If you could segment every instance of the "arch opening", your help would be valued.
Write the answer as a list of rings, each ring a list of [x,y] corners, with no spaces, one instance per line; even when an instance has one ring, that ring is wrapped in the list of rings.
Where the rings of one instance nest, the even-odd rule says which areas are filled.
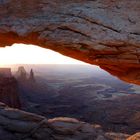
[[[8,46],[4,48],[0,48],[0,66],[8,65],[13,64],[79,64],[83,65],[88,64],[69,57],[67,57],[49,49],[42,48],[38,46],[33,45],[17,44],[13,44],[12,46]]]
[[[74,117],[87,122],[97,123],[101,124],[106,131],[110,130],[110,128],[113,124],[112,132],[117,130],[113,129],[117,127],[118,132],[124,132],[118,124],[109,123],[107,115],[105,115],[105,119],[101,122],[103,116],[104,118],[104,109],[108,115],[110,113],[110,119],[116,122],[122,115],[126,111],[126,105],[131,111],[132,114],[134,110],[139,110],[138,105],[140,104],[134,104],[139,101],[140,96],[139,95],[140,87],[132,84],[128,84],[111,75],[98,67],[91,65],[63,56],[60,54],[47,49],[41,48],[37,46],[21,44],[17,44],[10,47],[2,48],[6,52],[0,50],[0,60],[8,66],[9,66],[13,69],[12,73],[16,78],[18,82],[21,108],[26,111],[35,113],[51,118],[63,116],[68,117]],[[128,133],[136,132],[137,131],[130,125],[126,128]],[[128,113],[125,113],[126,120],[131,124],[129,121]],[[8,59],[4,60],[4,57],[13,57],[13,59]],[[131,106],[132,98],[134,103],[133,107]],[[122,123],[120,119],[118,123]],[[125,124],[120,124],[125,127]],[[114,103],[116,101],[117,105]],[[114,120],[114,115],[116,116]]]
[[[90,71],[91,72],[96,75],[96,74],[100,76],[99,77],[103,76],[104,78],[109,77],[111,77],[108,79],[117,79],[113,76],[109,74],[112,72],[109,73],[105,71],[99,67],[98,66],[87,63],[84,62],[73,58],[62,55],[62,54],[52,50],[44,48],[34,45],[28,45],[20,43],[21,44],[13,44],[12,46],[8,46],[4,48],[0,48],[0,67],[12,67],[13,71],[17,70],[18,67],[24,65],[47,65],[49,64],[54,65],[58,65],[58,64],[62,65],[66,65],[65,67],[68,65],[83,65],[83,68],[85,65],[85,73]],[[133,89],[135,90],[134,93],[138,93],[139,91],[139,86],[133,86],[131,83],[132,87],[132,91]],[[77,70],[73,68],[72,70],[78,72],[80,69]],[[28,70],[29,72],[29,68],[27,68]],[[70,69],[70,68],[71,67],[67,68]],[[108,70],[110,69],[108,68],[107,68]],[[87,67],[87,71],[86,69]],[[63,69],[65,70],[67,69]]]
[[[131,83],[139,85],[140,81],[139,75],[140,75],[139,69],[140,69],[139,63],[135,63],[136,60],[132,58],[132,62],[131,59],[128,57],[131,57],[131,54],[126,54],[126,56],[121,56],[124,57],[124,61],[122,57],[122,60],[120,61],[117,57],[119,56],[107,54],[109,53],[108,52],[104,56],[104,53],[106,53],[106,50],[101,51],[99,50],[92,50],[89,48],[80,49],[76,47],[77,48],[72,48],[65,46],[61,48],[62,47],[51,45],[45,46],[45,47],[38,43],[32,43],[36,45],[40,45],[42,48],[46,49],[46,48],[59,53],[70,58],[72,58],[80,61],[78,62],[81,63],[85,63],[98,66],[102,69],[108,72],[112,75],[117,77],[120,79],[129,83]],[[22,43],[32,44],[31,42],[30,41],[30,37],[27,41],[23,39],[24,40],[19,40],[19,41],[22,45]],[[13,44],[13,40],[12,39],[12,43],[10,39],[10,42],[7,44]],[[15,41],[14,39],[14,42],[18,42],[18,41]],[[73,63],[79,63],[77,62],[79,61],[75,62]],[[33,38],[31,38],[32,41]],[[36,61],[36,62],[38,61],[34,59]],[[32,37],[34,36],[30,36]],[[86,47],[88,47],[87,45]],[[30,60],[29,58],[28,60]],[[100,46],[99,47],[100,49]]]

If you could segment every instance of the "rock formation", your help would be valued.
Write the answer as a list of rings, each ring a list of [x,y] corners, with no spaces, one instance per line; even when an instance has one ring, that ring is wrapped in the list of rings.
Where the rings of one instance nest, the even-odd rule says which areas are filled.
[[[2,102],[10,106],[11,107],[16,108],[20,108],[21,106],[18,93],[18,87],[16,79],[13,77],[9,78],[0,78],[0,102]]]
[[[140,0],[134,0],[133,1],[127,0],[74,0],[10,0],[0,0],[0,46],[3,47],[17,43],[33,44],[36,45],[54,50],[68,56],[81,60],[88,63],[97,65],[123,80],[134,83],[140,84],[140,13]],[[71,140],[69,139],[78,140],[90,140],[92,139],[99,140],[116,139],[121,140],[126,139],[127,135],[106,134],[94,126],[72,119],[58,119],[48,120],[44,117],[38,116],[9,108],[2,105],[0,107],[0,129],[1,139],[9,140],[22,139],[30,140],[37,139],[46,140],[46,137],[51,140],[57,139],[62,140]],[[139,134],[134,135],[134,139],[139,140]],[[133,139],[132,135],[129,139]]]
[[[31,69],[29,77],[29,81],[34,83],[35,82],[35,78],[33,69]]]
[[[62,0],[21,0],[0,0],[0,46],[4,46],[11,45],[14,43],[21,43],[38,45],[45,48],[49,48],[56,51],[68,56],[84,61],[88,63],[98,65],[110,73],[118,77],[123,80],[134,83],[140,84],[140,29],[139,31],[140,23],[140,0],[134,0],[133,1],[127,0],[92,0],[94,1],[86,0],[68,0],[70,1]]]
[[[0,78],[4,77],[8,78],[12,77],[11,68],[0,68]]]
[[[18,69],[17,73],[16,74],[17,79],[22,81],[26,81],[27,79],[27,73],[24,67],[22,66],[21,65]]]
[[[0,132],[1,136],[0,139],[3,140],[31,140],[82,140],[126,140],[128,137],[128,140],[139,140],[139,133],[138,133],[133,136],[132,136],[125,134],[109,132],[105,133],[99,125],[93,125],[83,122],[81,122],[75,119],[71,118],[60,118],[48,119],[42,116],[37,115],[14,109],[8,107],[2,103],[0,103]]]
[[[136,134],[131,136],[131,137],[128,138],[128,140],[139,140],[140,138],[140,133],[136,133]]]

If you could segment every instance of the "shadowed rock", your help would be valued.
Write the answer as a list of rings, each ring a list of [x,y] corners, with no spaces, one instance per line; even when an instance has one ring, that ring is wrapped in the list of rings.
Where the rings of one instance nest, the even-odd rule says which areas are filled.
[[[15,108],[19,108],[21,107],[18,91],[18,84],[15,78],[13,77],[6,78],[4,77],[2,78],[0,78],[0,102],[3,102],[11,107]]]
[[[29,113],[15,109],[10,108],[5,105],[1,103],[0,104],[0,131],[1,137],[0,139],[9,140],[23,140],[21,139],[30,140],[46,140],[47,137],[47,140],[115,140],[113,139],[122,140],[126,140],[129,136],[130,135],[120,133],[116,133],[110,132],[106,133],[97,125],[93,125],[83,122],[77,120],[72,118],[66,118],[60,117],[62,118],[56,118],[48,120],[48,119],[42,116],[37,115],[30,113]],[[137,134],[133,137],[138,138],[138,134]],[[130,139],[131,137],[128,140]]]
[[[35,83],[36,80],[35,79],[34,73],[33,69],[30,70],[29,81]]]
[[[27,79],[27,73],[24,67],[22,66],[21,65],[18,69],[18,72],[17,70],[16,75],[17,79],[25,82]]]
[[[11,68],[0,68],[0,78],[5,78],[3,77],[8,78],[12,77]]]

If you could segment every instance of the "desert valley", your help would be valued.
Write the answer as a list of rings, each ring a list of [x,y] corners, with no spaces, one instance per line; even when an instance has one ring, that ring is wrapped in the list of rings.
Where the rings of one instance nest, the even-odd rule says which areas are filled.
[[[18,85],[18,94],[16,98],[14,97],[15,102],[22,110],[44,116],[50,119],[57,117],[62,117],[77,118],[78,120],[102,126],[102,129],[107,132],[111,132],[133,134],[140,130],[140,92],[140,87],[136,85],[123,82],[117,78],[112,76],[108,73],[94,66],[90,65],[51,65],[11,65],[12,72],[17,81]]]
[[[0,140],[140,140],[140,0],[48,0],[0,0]]]

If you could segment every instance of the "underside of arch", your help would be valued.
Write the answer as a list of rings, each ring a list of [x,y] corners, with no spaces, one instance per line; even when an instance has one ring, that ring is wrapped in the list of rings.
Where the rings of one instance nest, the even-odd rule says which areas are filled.
[[[40,46],[44,48],[48,48],[70,57],[92,64],[99,66],[113,75],[125,81],[137,84],[140,84],[140,1],[138,0],[128,1],[130,0],[103,0],[93,0],[95,1],[87,0],[50,0],[8,0],[2,0],[0,3],[0,46],[3,47],[11,45],[15,43],[31,44]]]

